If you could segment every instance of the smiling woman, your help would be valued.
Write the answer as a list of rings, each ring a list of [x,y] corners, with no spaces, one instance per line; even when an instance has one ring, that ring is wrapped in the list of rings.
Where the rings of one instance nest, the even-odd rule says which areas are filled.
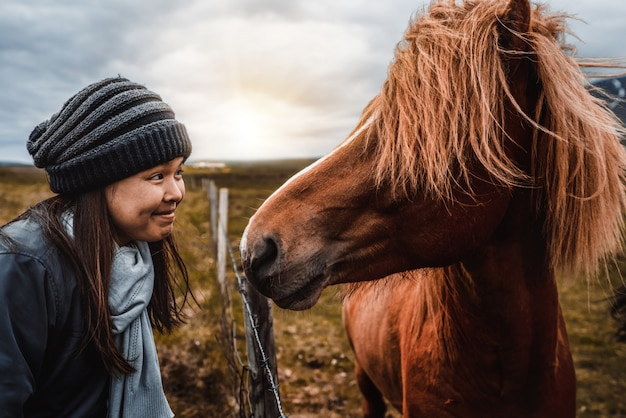
[[[172,109],[159,95],[143,86],[120,77],[112,77],[89,85],[68,99],[59,111],[35,127],[25,145],[36,166],[45,170],[53,196],[37,203],[0,229],[0,395],[0,411],[7,416],[95,416],[172,418],[173,414],[164,393],[152,327],[161,332],[170,331],[184,322],[183,308],[190,294],[188,274],[172,233],[176,210],[185,193],[181,167],[193,150],[185,126],[176,119]]]
[[[152,242],[159,241],[169,236],[172,232],[175,216],[175,211],[185,194],[185,188],[182,176],[183,157],[179,157],[170,161],[121,180],[105,187],[106,202],[112,222],[114,237],[118,245],[127,245],[134,240]]]

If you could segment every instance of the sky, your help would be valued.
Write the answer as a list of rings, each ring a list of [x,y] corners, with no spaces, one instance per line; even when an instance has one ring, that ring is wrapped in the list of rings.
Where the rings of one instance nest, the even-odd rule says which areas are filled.
[[[364,107],[380,90],[396,44],[400,41],[411,17],[426,8],[427,0],[133,0],[1,0],[0,5],[0,161],[32,162],[24,145],[33,128],[59,110],[66,100],[86,85],[107,77],[120,75],[139,83],[158,93],[174,109],[177,119],[186,125],[194,147],[190,160],[254,160],[319,157],[329,152],[345,138],[356,124]],[[568,23],[579,39],[569,37],[581,57],[626,57],[626,2],[613,0],[544,0],[553,11],[564,11],[577,16]]]

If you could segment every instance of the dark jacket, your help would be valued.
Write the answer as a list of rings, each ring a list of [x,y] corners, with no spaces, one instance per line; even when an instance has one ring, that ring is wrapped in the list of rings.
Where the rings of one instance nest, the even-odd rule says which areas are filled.
[[[109,380],[98,351],[92,346],[79,353],[84,330],[81,300],[72,266],[67,258],[43,239],[41,229],[33,220],[21,220],[3,227],[2,232],[11,238],[12,245],[0,236],[0,417],[105,417]]]

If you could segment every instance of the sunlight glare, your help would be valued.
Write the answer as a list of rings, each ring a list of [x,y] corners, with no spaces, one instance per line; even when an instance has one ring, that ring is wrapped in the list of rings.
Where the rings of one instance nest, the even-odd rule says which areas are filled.
[[[236,98],[231,104],[228,114],[228,120],[227,122],[228,130],[234,145],[241,150],[243,156],[248,157],[252,157],[266,145],[269,138],[269,125],[271,120],[259,100],[254,100],[253,98],[240,96]]]

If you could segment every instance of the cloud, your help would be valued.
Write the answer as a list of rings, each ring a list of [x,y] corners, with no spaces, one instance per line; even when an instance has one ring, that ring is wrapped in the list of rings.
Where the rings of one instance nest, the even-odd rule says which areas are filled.
[[[0,63],[0,89],[3,93],[0,99],[0,146],[25,140],[33,127],[59,109],[70,96],[88,83],[95,81],[110,67],[111,57],[117,57],[118,62],[128,62],[134,54],[132,50],[125,48],[123,36],[133,21],[132,17],[138,11],[123,13],[129,9],[121,2],[82,2],[60,1],[51,2],[39,0],[27,2],[9,1],[0,3]],[[19,160],[29,160],[24,150],[14,157]]]
[[[109,76],[120,74],[157,92],[175,109],[178,118],[186,124],[194,142],[192,158],[205,159],[274,158],[323,155],[341,142],[355,125],[363,108],[380,89],[395,48],[413,14],[425,7],[426,0],[397,0],[389,2],[318,0],[188,0],[181,2],[166,0],[57,0],[53,2],[46,0],[4,0],[0,6],[0,140],[3,156],[30,162],[24,147],[18,152],[33,127],[59,109],[65,100],[87,84]],[[575,41],[582,56],[626,56],[621,41],[625,32],[626,4],[599,0],[583,0],[576,3],[552,0],[550,4],[554,10],[567,10],[588,21],[587,25],[573,20],[571,27],[585,43]]]
[[[192,137],[203,138],[196,141],[194,153],[225,158],[229,155],[251,157],[262,154],[265,158],[324,154],[341,141],[355,124],[361,110],[376,92],[382,82],[397,39],[390,38],[386,46],[379,40],[385,32],[375,20],[352,15],[347,20],[337,16],[328,17],[323,8],[312,7],[310,2],[293,1],[288,8],[279,7],[283,2],[263,3],[263,9],[257,6],[258,2],[212,3],[194,3],[189,10],[171,16],[170,23],[161,26],[160,38],[166,41],[155,57],[145,57],[152,62],[144,77],[160,82],[157,89],[180,114],[188,116],[187,124]],[[272,121],[252,144],[248,141],[246,149],[250,154],[236,150],[244,139],[235,137],[237,129],[222,122],[236,117],[242,100],[257,104],[259,118]],[[129,34],[134,39],[148,39],[152,35],[142,27]],[[232,123],[248,124],[247,113]],[[191,16],[210,16],[208,20],[191,19]],[[381,10],[369,10],[370,15]],[[348,15],[349,7],[343,12]]]
[[[616,2],[608,0],[585,0],[576,2],[564,0],[551,0],[546,2],[552,11],[566,12],[574,17],[568,20],[569,28],[575,33],[576,37],[569,37],[569,42],[573,43],[577,48],[579,56],[590,57],[626,57],[626,44],[622,41],[626,35],[626,2]]]

